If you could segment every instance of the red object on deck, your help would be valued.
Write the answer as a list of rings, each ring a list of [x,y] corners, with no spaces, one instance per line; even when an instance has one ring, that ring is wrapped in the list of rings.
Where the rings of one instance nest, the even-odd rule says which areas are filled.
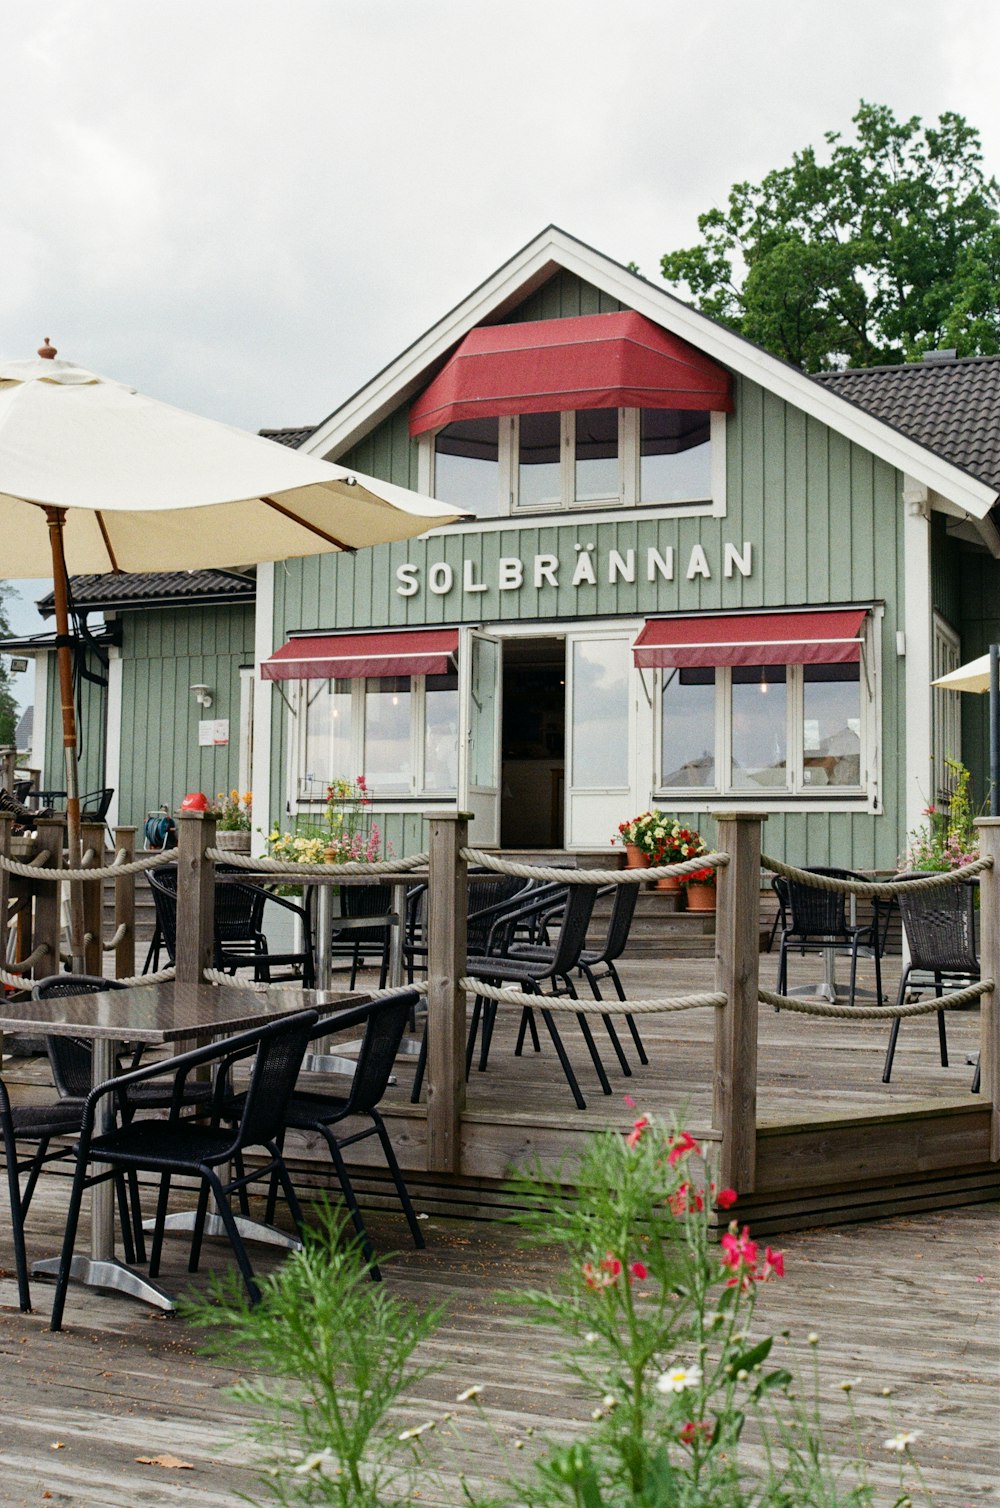
[[[625,407],[732,412],[731,378],[725,369],[684,340],[633,311],[476,328],[463,339],[443,369],[411,406],[409,432],[414,436],[459,420],[527,413]]]
[[[859,662],[861,654],[861,629],[868,610],[856,608],[839,610],[735,615],[698,614],[688,617],[648,620],[633,645],[634,663],[641,668],[672,667],[704,667]]]
[[[180,804],[180,811],[207,811],[211,808],[207,797],[202,792],[192,792],[184,796]]]
[[[262,680],[323,679],[351,679],[357,677],[401,677],[447,673],[454,668],[453,659],[458,649],[458,629],[448,628],[413,631],[330,635],[302,635],[292,639],[260,665]]]

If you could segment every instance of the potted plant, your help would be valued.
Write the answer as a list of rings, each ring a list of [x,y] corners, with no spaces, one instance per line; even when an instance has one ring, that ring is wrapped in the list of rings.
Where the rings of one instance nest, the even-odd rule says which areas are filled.
[[[688,911],[714,912],[716,908],[716,870],[710,866],[691,874],[682,881],[686,896],[686,906]]]
[[[676,818],[657,809],[652,809],[627,822],[619,824],[618,835],[612,842],[619,841],[625,846],[628,867],[662,866],[682,862],[706,851],[706,847],[699,833],[685,826]],[[682,881],[667,876],[656,881],[657,888],[678,890]]]
[[[240,793],[235,787],[231,791],[217,794],[215,813],[217,827],[216,842],[218,848],[243,853],[250,853],[251,843],[252,792]]]

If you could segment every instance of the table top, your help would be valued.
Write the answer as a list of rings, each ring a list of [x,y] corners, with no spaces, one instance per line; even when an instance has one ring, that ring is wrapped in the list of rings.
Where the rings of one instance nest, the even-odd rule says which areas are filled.
[[[0,1030],[34,1029],[45,1035],[69,1035],[82,1038],[105,1038],[159,1044],[190,1038],[234,1033],[264,1024],[279,1015],[314,1008],[329,1016],[370,999],[366,994],[273,987],[265,992],[204,984],[179,984],[169,981],[119,990],[18,1002],[0,1000]]]

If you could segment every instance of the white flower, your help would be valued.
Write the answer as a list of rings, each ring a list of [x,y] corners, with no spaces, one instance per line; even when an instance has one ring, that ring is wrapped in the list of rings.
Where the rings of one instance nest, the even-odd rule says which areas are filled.
[[[846,1379],[835,1385],[839,1389],[849,1393],[862,1382],[860,1377],[854,1378]]]
[[[471,1400],[479,1396],[482,1391],[482,1386],[473,1384],[465,1389],[456,1396],[456,1402],[463,1403]]]
[[[696,1387],[700,1384],[702,1377],[701,1369],[696,1366],[688,1367],[675,1367],[660,1375],[656,1382],[657,1391],[665,1394],[680,1393],[688,1389]]]
[[[921,1437],[923,1431],[917,1430],[901,1431],[894,1436],[884,1441],[884,1448],[899,1453],[905,1452],[914,1441]]]
[[[398,1438],[401,1441],[406,1441],[417,1437],[426,1431],[434,1428],[434,1421],[428,1421],[420,1425],[411,1427],[399,1433]]]
[[[328,1448],[321,1451],[314,1452],[305,1458],[294,1468],[295,1474],[306,1475],[316,1471],[321,1471],[334,1459],[332,1451]]]

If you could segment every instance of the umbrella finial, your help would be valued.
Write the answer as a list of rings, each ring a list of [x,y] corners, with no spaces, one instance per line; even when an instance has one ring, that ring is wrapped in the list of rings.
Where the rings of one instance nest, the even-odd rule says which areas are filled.
[[[37,353],[40,358],[53,359],[57,356],[57,349],[51,345],[49,337],[45,337],[43,347],[39,348]]]

